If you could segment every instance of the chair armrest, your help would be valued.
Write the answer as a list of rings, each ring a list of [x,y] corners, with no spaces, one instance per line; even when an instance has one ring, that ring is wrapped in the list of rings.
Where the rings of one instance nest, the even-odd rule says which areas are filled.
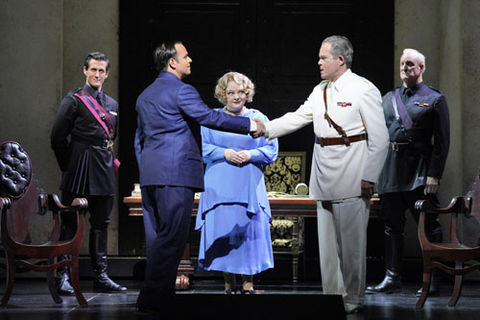
[[[446,207],[438,207],[429,200],[428,199],[424,200],[417,200],[415,203],[415,209],[421,211],[428,213],[441,214],[448,214],[452,212],[465,213],[466,209],[465,201],[464,197],[460,196],[459,197],[455,197],[451,200],[450,204]]]
[[[49,196],[49,204],[50,210],[55,211],[65,212],[66,211],[71,211],[72,209],[82,211],[86,211],[88,208],[88,202],[86,198],[76,198],[73,200],[71,205],[67,206],[63,205],[59,199],[58,195],[54,194],[50,195]]]
[[[4,207],[5,209],[9,209],[11,204],[11,200],[8,198],[1,198],[0,196],[0,211],[3,211]]]
[[[87,199],[83,198],[75,198],[70,206],[63,205],[59,199],[58,195],[54,194],[48,194],[48,204],[49,210],[53,212],[54,223],[52,231],[50,237],[50,241],[58,241],[60,238],[60,226],[59,213],[65,213],[70,212],[76,215],[78,220],[78,226],[77,231],[74,237],[71,241],[75,241],[80,231],[81,235],[81,239],[83,239],[85,225],[84,221],[85,217],[88,207],[88,203]]]

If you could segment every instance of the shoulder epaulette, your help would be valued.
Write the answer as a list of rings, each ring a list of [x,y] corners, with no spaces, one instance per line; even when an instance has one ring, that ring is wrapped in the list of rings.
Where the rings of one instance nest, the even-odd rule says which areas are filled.
[[[440,91],[430,86],[428,86],[429,88],[441,94],[442,94]]]

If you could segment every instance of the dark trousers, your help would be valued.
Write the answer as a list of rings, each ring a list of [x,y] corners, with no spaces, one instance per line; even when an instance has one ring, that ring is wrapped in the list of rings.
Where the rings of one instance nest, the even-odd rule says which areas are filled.
[[[411,212],[416,223],[418,223],[419,217],[419,212],[415,210],[414,205],[417,200],[422,200],[428,198],[434,203],[439,203],[435,195],[424,196],[424,187],[420,187],[412,191],[388,193],[380,195],[381,201],[381,216],[385,224],[385,234],[388,236],[392,236],[403,235],[406,221],[406,217],[405,213],[408,208]],[[442,234],[441,226],[438,219],[438,215],[427,214],[425,223],[427,236],[432,241],[437,236]]]
[[[181,187],[159,186],[146,186],[141,188],[144,225],[145,229],[147,262],[144,282],[137,301],[137,306],[154,308],[159,309],[166,306],[161,306],[163,301],[175,294],[175,286],[178,266],[183,255],[188,240],[191,216],[193,207],[194,192],[191,188]]]
[[[97,196],[95,195],[89,196],[73,194],[69,192],[63,191],[62,194],[62,203],[69,206],[75,198],[86,198],[88,202],[89,220],[91,230],[105,230],[108,228],[110,221],[110,216],[114,202],[114,195],[102,196]],[[76,216],[68,213],[62,213],[61,217],[62,221],[62,233],[61,240],[68,240],[72,238],[76,232],[77,224]]]

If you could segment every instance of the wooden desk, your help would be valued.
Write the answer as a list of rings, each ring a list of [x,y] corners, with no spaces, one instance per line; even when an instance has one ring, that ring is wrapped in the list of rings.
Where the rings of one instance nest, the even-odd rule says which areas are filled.
[[[298,278],[298,263],[300,251],[298,246],[299,240],[299,233],[297,220],[304,217],[316,217],[317,213],[317,201],[309,199],[308,197],[296,196],[288,196],[284,197],[271,197],[269,200],[271,211],[273,217],[293,217],[294,221],[294,228],[292,236],[292,252],[293,260],[292,264],[293,282],[297,284]],[[189,276],[194,273],[190,257],[190,247],[188,243],[178,269],[177,278],[177,290],[184,290],[189,288]],[[124,203],[129,207],[129,216],[142,216],[141,196],[124,197]],[[379,198],[371,198],[371,217],[377,217],[379,209]],[[195,197],[192,215],[196,217],[199,199]]]
[[[316,217],[316,201],[305,197],[275,197],[269,198],[270,207],[271,207],[272,216],[284,216],[311,217]],[[142,205],[140,196],[130,196],[124,198],[123,201],[129,208],[129,216],[142,216]],[[371,198],[371,217],[377,217],[379,209],[379,198]],[[194,204],[194,208],[192,214],[195,216],[197,212],[197,208],[199,199],[195,197]]]

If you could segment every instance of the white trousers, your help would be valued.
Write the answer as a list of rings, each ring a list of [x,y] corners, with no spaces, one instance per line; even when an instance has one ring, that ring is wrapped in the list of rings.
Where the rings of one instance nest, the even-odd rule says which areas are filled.
[[[321,275],[323,294],[342,294],[345,303],[359,306],[363,305],[365,292],[366,270],[366,252],[367,230],[369,215],[369,201],[358,197],[339,200],[317,202],[317,217]]]

